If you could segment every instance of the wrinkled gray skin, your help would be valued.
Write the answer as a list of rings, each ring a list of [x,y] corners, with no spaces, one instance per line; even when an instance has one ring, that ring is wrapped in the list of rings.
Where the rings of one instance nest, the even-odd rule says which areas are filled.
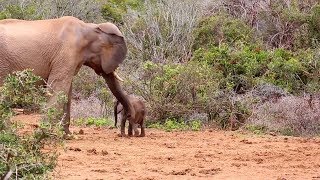
[[[144,102],[138,98],[133,95],[128,95],[128,99],[132,106],[134,111],[135,116],[130,118],[129,120],[128,135],[131,136],[133,135],[133,131],[131,130],[134,130],[134,135],[136,137],[144,137],[145,135],[145,124],[144,124],[146,113],[146,108]],[[118,102],[120,101],[116,101],[114,105],[114,107],[115,127],[117,127],[117,124],[118,114],[121,113],[121,132],[120,136],[125,136],[125,125],[126,121],[128,118],[125,114],[123,110],[123,106]],[[141,131],[140,136],[137,128],[139,124],[141,128]]]
[[[90,66],[96,73],[104,78],[109,88],[113,94],[124,106],[126,116],[131,117],[133,112],[130,104],[114,74],[115,69],[123,62],[126,56],[127,50],[126,44],[123,35],[115,25],[111,23],[96,24],[86,23],[74,17],[63,17],[58,19],[29,21],[11,19],[0,21],[0,87],[6,75],[15,71],[20,71],[28,68],[33,69],[35,74],[44,78],[52,89],[53,93],[48,102],[48,107],[56,106],[58,92],[62,92],[68,95],[68,102],[63,106],[66,117],[63,123],[65,133],[69,134],[71,94],[72,84],[72,80],[79,70],[82,65]]]

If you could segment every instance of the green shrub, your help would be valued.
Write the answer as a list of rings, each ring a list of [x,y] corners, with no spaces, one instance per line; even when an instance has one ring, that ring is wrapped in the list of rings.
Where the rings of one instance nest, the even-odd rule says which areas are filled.
[[[146,62],[143,67],[140,81],[136,81],[133,85],[134,80],[127,85],[132,88],[129,91],[141,96],[148,102],[149,102],[148,113],[151,117],[151,119],[164,120],[168,118],[182,118],[191,114],[197,109],[200,111],[204,111],[208,99],[212,91],[216,90],[218,86],[218,82],[219,74],[217,74],[205,63],[192,62],[185,64],[166,64],[166,65],[150,62]]]
[[[200,120],[192,120],[190,124],[191,130],[194,131],[200,131],[202,126],[202,124]]]
[[[212,46],[207,49],[200,48],[194,52],[193,60],[195,61],[208,63],[219,73],[223,74],[223,77],[220,88],[225,89],[230,89],[235,91],[238,93],[243,93],[250,90],[256,86],[265,83],[270,83],[280,87],[291,93],[298,94],[304,92],[314,92],[318,81],[316,72],[319,72],[319,66],[314,62],[318,61],[317,50],[308,50],[293,52],[283,49],[265,50],[258,46],[254,45],[246,45],[233,48],[225,44],[218,46]]]
[[[196,50],[200,48],[204,48],[205,49],[211,46],[218,46],[221,44],[226,44],[230,46],[233,46],[240,42],[243,43],[249,43],[254,41],[252,32],[251,28],[242,21],[240,19],[236,19],[224,14],[219,15],[211,16],[205,18],[201,20],[198,26],[194,32],[195,36],[195,42],[192,49]]]
[[[109,126],[113,125],[113,123],[110,119],[100,118],[89,118],[83,119],[85,118],[81,118],[76,120],[76,124],[82,126],[80,125],[93,126],[93,125],[99,127],[105,126]]]
[[[131,9],[135,10],[138,9],[142,8],[143,0],[109,0],[107,4],[103,5],[101,9],[102,17],[103,15],[104,19],[117,23],[123,23],[123,16],[125,16],[128,10]]]
[[[282,135],[289,136],[294,136],[295,134],[294,130],[292,128],[288,127],[287,128],[281,129],[280,132]]]
[[[57,147],[61,142],[62,133],[60,123],[50,123],[59,118],[60,120],[61,116],[60,111],[56,111],[51,108],[42,110],[46,113],[45,118],[48,121],[43,121],[37,129],[35,129],[33,133],[22,134],[17,132],[20,128],[18,122],[11,122],[10,119],[13,114],[12,107],[19,107],[26,108],[35,107],[40,108],[47,98],[43,97],[45,92],[44,89],[36,85],[37,82],[42,81],[40,77],[33,75],[31,70],[25,70],[21,72],[16,72],[6,78],[3,85],[0,88],[0,167],[0,176],[8,174],[23,179],[42,179],[47,177],[47,173],[55,167],[57,160]],[[45,145],[49,150],[43,151]]]
[[[260,125],[249,125],[251,124],[247,125],[246,124],[245,129],[246,129],[251,132],[255,134],[262,135],[260,134],[265,134],[267,131],[268,130],[266,126]]]
[[[45,98],[46,90],[42,87],[36,85],[43,81],[40,77],[32,75],[32,70],[26,70],[21,72],[15,72],[7,77],[4,84],[1,88],[2,96],[2,102],[6,104],[4,105],[11,108],[23,108],[31,110],[39,110],[41,105],[45,102]]]
[[[149,124],[148,127],[151,128],[161,129],[167,131],[167,132],[176,131],[183,131],[187,130],[198,131],[201,129],[202,125],[201,121],[197,120],[193,120],[188,122],[181,120],[183,119],[177,119],[173,118],[171,119],[167,119],[162,123],[158,122]]]
[[[139,81],[135,81],[134,84],[128,83],[127,87],[131,87],[129,91],[141,96],[148,102],[148,114],[150,121],[160,121],[164,122],[167,119],[182,119],[186,120],[196,112],[199,113],[207,114],[209,121],[217,123],[222,128],[230,127],[231,119],[236,119],[239,125],[244,122],[244,120],[250,113],[245,104],[235,98],[231,90],[221,90],[221,85],[223,77],[222,73],[217,71],[205,62],[190,61],[190,62],[183,64],[168,64],[164,65],[158,63],[146,62]]]
[[[253,39],[260,39],[263,43],[264,47],[273,48],[283,48],[293,50],[297,50],[301,48],[310,48],[313,44],[314,35],[310,27],[310,15],[315,14],[315,7],[319,6],[319,0],[311,0],[305,1],[299,0],[297,1],[275,0],[270,3],[263,3],[259,5],[254,1],[231,1],[225,0],[219,5],[217,5],[211,16],[219,16],[223,12],[229,16],[244,23],[252,29]],[[317,24],[314,20],[312,24]]]
[[[39,19],[43,18],[41,16],[37,15],[36,11],[37,11],[35,4],[30,3],[25,6],[16,5],[12,4],[5,6],[5,9],[1,11],[0,12],[0,20],[3,19],[23,19],[28,20],[35,19]]]

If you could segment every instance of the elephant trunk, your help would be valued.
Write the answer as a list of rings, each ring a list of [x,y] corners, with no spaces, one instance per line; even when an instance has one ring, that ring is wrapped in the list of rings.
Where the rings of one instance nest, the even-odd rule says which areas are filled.
[[[121,87],[113,72],[112,73],[106,74],[103,73],[102,75],[106,82],[109,88],[118,101],[122,104],[124,112],[125,112],[124,115],[128,117],[127,118],[133,117],[135,116],[132,105],[131,104],[128,99],[128,96],[124,92]]]
[[[117,100],[114,105],[114,112],[115,124],[114,125],[116,129],[117,127],[117,121],[118,117],[117,119],[118,112],[118,109],[117,109],[119,102],[118,100]]]

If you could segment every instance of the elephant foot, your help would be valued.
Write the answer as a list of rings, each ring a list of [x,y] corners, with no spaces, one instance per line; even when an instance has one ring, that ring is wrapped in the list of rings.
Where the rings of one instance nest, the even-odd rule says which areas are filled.
[[[77,140],[78,138],[79,137],[73,134],[64,134],[63,137],[63,139],[68,140]]]
[[[70,130],[69,129],[69,125],[68,127],[64,127],[64,131],[65,135],[71,135],[72,134]]]
[[[125,134],[118,134],[118,137],[127,137],[127,135]]]
[[[145,137],[145,134],[141,134],[137,137]]]

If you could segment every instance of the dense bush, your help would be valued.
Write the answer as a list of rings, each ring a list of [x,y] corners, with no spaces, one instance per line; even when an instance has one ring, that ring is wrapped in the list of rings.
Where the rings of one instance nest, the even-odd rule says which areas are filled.
[[[273,48],[280,48],[291,49],[306,48],[310,47],[314,43],[313,40],[316,40],[316,35],[310,29],[310,24],[316,24],[315,18],[310,18],[311,13],[316,18],[316,5],[320,3],[316,0],[310,0],[306,1],[302,0],[293,1],[279,0],[274,1],[256,0],[229,0],[231,1],[222,0],[222,2],[211,10],[211,15],[216,15],[217,12],[224,12],[235,18],[239,19],[251,27],[255,36],[263,41],[265,46]]]
[[[247,26],[244,22],[239,19],[233,18],[225,14],[217,14],[219,15],[205,17],[202,19],[200,21],[197,28],[194,30],[195,42],[193,45],[193,49],[196,50],[200,48],[204,48],[205,49],[210,47],[208,46],[218,46],[222,44],[226,44],[230,46],[235,46],[239,43],[247,43],[254,42],[254,40],[251,27]]]
[[[49,0],[44,0],[40,1],[34,0],[9,0],[7,1],[0,1],[0,19],[5,19],[10,18],[30,20],[41,19],[57,18],[63,16],[74,16],[78,18],[86,21],[90,21],[101,22],[102,18],[100,10],[102,5],[100,1],[82,0],[57,0],[53,1]]]
[[[35,85],[43,80],[41,78],[32,74],[32,70],[26,70],[22,72],[15,72],[7,76],[5,84],[1,87],[1,91],[2,103],[6,103],[4,105],[11,108],[22,108],[32,110],[40,110],[41,103],[45,102],[45,98],[46,90],[40,86]]]
[[[42,17],[36,12],[37,10],[35,4],[31,3],[23,3],[20,5],[14,3],[10,4],[12,3],[5,4],[7,3],[0,2],[0,4],[3,6],[0,6],[0,19],[10,19],[8,18],[17,19],[41,19]]]
[[[53,108],[43,109],[45,113],[44,119],[45,119],[35,131],[30,133],[21,133],[19,130],[23,128],[19,122],[14,122],[9,119],[14,115],[12,108],[17,107],[29,108],[40,107],[45,102],[46,98],[43,97],[45,92],[43,88],[39,88],[36,84],[36,82],[41,81],[41,78],[34,76],[30,70],[26,70],[21,72],[17,72],[7,77],[4,83],[0,88],[0,174],[2,180],[6,175],[7,180],[11,176],[23,179],[40,179],[46,177],[46,173],[50,171],[55,167],[57,159],[57,146],[61,140],[62,134],[60,130],[60,123],[50,123],[54,120],[61,117],[61,113]],[[42,150],[46,147],[45,151]]]
[[[122,29],[127,39],[128,45],[130,49],[128,60],[133,62],[127,62],[135,65],[141,62],[150,61],[161,63],[174,62],[184,62],[191,58],[191,48],[194,38],[191,32],[192,32],[196,25],[197,21],[200,16],[199,4],[192,1],[186,1],[178,0],[176,1],[167,0],[163,1],[146,1],[143,6],[145,8],[141,11],[133,11],[123,18],[124,24]]]
[[[142,9],[144,1],[145,0],[109,0],[107,3],[102,6],[101,12],[104,19],[108,20],[112,22],[122,24],[123,22],[123,16],[124,16],[131,10],[135,10]]]
[[[222,73],[224,82],[222,88],[230,88],[239,93],[243,93],[260,84],[267,83],[271,83],[280,87],[291,93],[297,94],[305,92],[309,92],[312,93],[316,91],[318,80],[319,65],[315,62],[319,61],[319,57],[317,55],[317,49],[315,50],[302,51],[293,53],[293,52],[282,49],[268,50],[263,50],[258,47],[252,46],[244,46],[237,49],[222,45],[219,47],[214,46],[207,50],[201,49],[196,50],[194,55],[193,60],[206,62],[213,66],[216,71]]]
[[[211,68],[209,64],[201,62],[190,61],[189,63],[179,64],[174,64],[170,63],[165,65],[148,61],[144,64],[139,81],[133,80],[126,85],[129,91],[142,96],[147,101],[149,106],[148,108],[149,120],[165,122],[166,119],[183,119],[184,121],[195,120],[193,117],[194,114],[206,114],[207,118],[201,119],[207,122],[217,122],[221,128],[225,128],[230,127],[231,121],[243,123],[243,119],[249,114],[244,104],[232,97],[232,93],[227,91],[223,91],[219,89],[221,76],[223,75]]]

